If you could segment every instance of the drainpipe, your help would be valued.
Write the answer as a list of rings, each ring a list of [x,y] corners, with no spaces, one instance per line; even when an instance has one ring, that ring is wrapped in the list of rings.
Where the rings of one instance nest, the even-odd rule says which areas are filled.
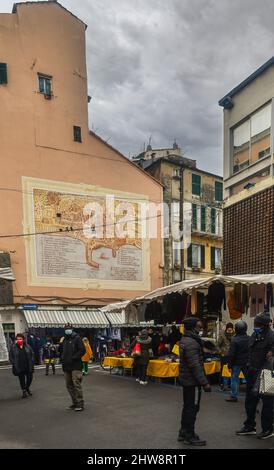
[[[183,232],[183,228],[184,209],[184,184],[183,180],[185,167],[180,166],[180,171],[180,229],[181,233]],[[180,252],[181,254],[181,280],[185,280],[185,274],[184,263],[185,259],[184,254],[184,245]]]

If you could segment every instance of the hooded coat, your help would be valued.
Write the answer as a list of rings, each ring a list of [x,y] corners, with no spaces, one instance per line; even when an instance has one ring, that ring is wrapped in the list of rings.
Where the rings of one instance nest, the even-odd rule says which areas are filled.
[[[74,332],[70,335],[66,335],[63,342],[62,359],[63,372],[71,372],[75,370],[82,371],[82,362],[81,357],[85,354],[86,350],[82,340],[80,336]]]

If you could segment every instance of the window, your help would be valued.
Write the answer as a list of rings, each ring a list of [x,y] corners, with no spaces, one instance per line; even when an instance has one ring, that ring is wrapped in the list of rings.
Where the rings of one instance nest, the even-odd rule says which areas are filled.
[[[200,175],[192,174],[192,194],[200,196],[201,192],[201,177]]]
[[[215,201],[222,202],[223,200],[223,183],[219,182],[220,181],[215,181]]]
[[[213,247],[211,247],[211,270],[214,271],[217,269],[221,269],[222,265],[222,249]]]
[[[174,169],[173,170],[173,177],[180,177],[180,169],[176,169],[178,168]]]
[[[272,107],[270,103],[256,112],[248,119],[233,130],[233,172],[235,173],[264,157],[270,154],[271,117]]]
[[[199,268],[205,269],[205,246],[201,245],[199,245],[191,244],[188,249],[188,267]]]
[[[205,207],[201,207],[201,230],[202,232],[206,232],[206,209]]]
[[[81,131],[81,127],[77,126],[74,126],[74,141],[77,142],[81,143],[82,141]]]
[[[173,242],[173,265],[176,266],[176,265],[179,266],[181,265],[181,246],[180,242]]]
[[[7,74],[7,64],[5,63],[0,63],[0,85],[6,84],[8,83]]]
[[[197,206],[196,204],[192,204],[192,228],[193,230],[197,230],[197,221],[198,223],[197,216]]]
[[[46,75],[38,74],[39,88],[39,92],[49,96],[52,95],[52,77]]]
[[[211,232],[212,234],[216,234],[216,209],[212,208],[211,209]]]

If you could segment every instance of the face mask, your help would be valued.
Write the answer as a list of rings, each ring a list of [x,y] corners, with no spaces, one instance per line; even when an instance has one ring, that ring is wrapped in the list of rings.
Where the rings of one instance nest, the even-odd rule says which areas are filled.
[[[264,330],[264,328],[260,327],[262,328],[256,327],[254,327],[254,330],[255,334],[261,334]]]
[[[65,334],[69,336],[72,334],[72,329],[67,329],[66,331],[65,329]]]
[[[19,340],[16,340],[17,345],[21,347],[23,344],[23,340],[21,339],[17,339]]]
[[[48,347],[51,343],[49,342],[47,342]]]
[[[201,338],[203,335],[203,331],[199,331],[199,333],[198,333]]]

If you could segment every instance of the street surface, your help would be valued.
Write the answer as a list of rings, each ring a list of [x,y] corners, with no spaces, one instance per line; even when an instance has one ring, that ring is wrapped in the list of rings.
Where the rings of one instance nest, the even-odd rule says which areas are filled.
[[[65,407],[71,403],[65,387],[64,378],[60,367],[55,376],[45,376],[43,369],[36,370],[32,386],[33,396],[22,400],[18,379],[12,375],[11,370],[0,369],[0,448],[85,449],[184,449],[189,447],[177,442],[182,402],[182,392],[181,387],[150,382],[146,388],[136,383],[134,378],[114,376],[98,367],[93,367],[84,379],[84,394],[87,408],[82,412],[66,411]],[[274,437],[260,442],[255,436],[237,437],[234,432],[240,428],[244,419],[244,398],[242,394],[239,403],[231,404],[224,401],[226,395],[218,391],[218,387],[214,386],[212,394],[203,394],[201,408],[197,423],[197,433],[208,442],[207,448],[214,449],[250,449],[254,448],[263,449],[274,448]],[[257,427],[260,432],[259,422]]]

